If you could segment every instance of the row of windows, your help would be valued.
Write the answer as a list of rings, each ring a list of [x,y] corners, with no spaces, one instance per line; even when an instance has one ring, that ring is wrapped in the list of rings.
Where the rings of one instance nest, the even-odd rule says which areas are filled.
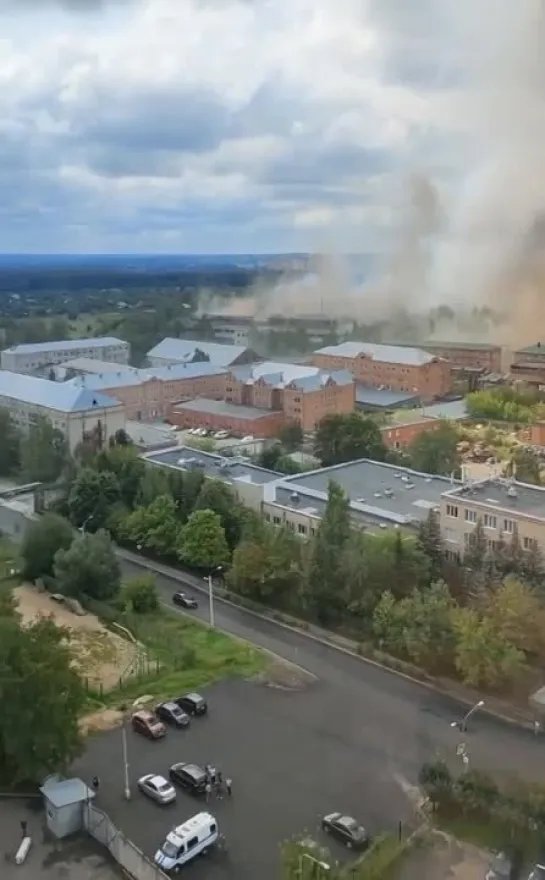
[[[537,540],[533,538],[523,537],[522,540],[522,548],[527,551],[536,550],[538,545]],[[486,541],[488,549],[493,550],[499,549],[500,545],[500,541],[490,539]],[[471,545],[474,533],[470,532],[464,534],[464,544],[466,548]]]
[[[483,514],[482,519],[484,528],[498,529],[498,516],[491,514]],[[500,519],[501,530],[511,534],[515,531],[515,521],[510,519]],[[464,518],[467,523],[477,523],[479,516],[478,511],[470,509],[464,509]],[[459,518],[459,510],[458,505],[446,504],[446,516],[453,518]]]
[[[272,518],[272,524],[279,526],[284,523],[287,527],[293,531],[295,531],[295,523],[289,520],[283,521],[282,517],[275,515]],[[313,527],[308,528],[305,524],[299,523],[297,525],[297,533],[301,535],[305,535],[309,534],[314,535],[317,530]],[[271,514],[265,514],[265,519],[267,522],[271,522]]]

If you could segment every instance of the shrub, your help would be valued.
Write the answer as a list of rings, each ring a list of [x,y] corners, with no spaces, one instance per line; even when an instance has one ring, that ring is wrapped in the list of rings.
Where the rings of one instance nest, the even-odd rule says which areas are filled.
[[[126,608],[131,611],[137,614],[144,614],[151,613],[157,610],[159,606],[159,601],[154,576],[150,574],[143,574],[132,579],[124,584],[122,592],[122,599]]]

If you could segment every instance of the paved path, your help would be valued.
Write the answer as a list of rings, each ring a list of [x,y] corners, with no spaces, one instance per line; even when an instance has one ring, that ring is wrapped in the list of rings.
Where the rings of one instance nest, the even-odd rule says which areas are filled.
[[[399,677],[387,670],[369,664],[326,645],[310,640],[300,633],[291,631],[217,599],[215,603],[215,623],[222,630],[250,641],[302,666],[318,676],[325,687],[324,712],[337,718],[339,724],[352,724],[358,716],[362,748],[374,760],[380,760],[411,781],[415,781],[422,762],[440,754],[457,767],[456,747],[463,738],[472,764],[481,768],[516,773],[534,781],[545,781],[545,740],[536,740],[530,732],[478,713],[471,719],[469,731],[463,736],[449,725],[463,713],[457,701]],[[158,575],[157,586],[162,600],[172,608],[171,595],[177,589],[184,588],[177,579]],[[200,603],[196,615],[201,619],[208,620],[208,598],[193,591]],[[131,576],[141,572],[140,566],[123,561],[124,575]],[[192,592],[194,581],[187,584],[187,591]]]

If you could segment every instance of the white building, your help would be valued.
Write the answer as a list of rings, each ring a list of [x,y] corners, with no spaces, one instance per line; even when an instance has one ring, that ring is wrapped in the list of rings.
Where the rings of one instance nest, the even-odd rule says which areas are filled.
[[[19,344],[1,352],[1,366],[3,370],[10,370],[14,372],[28,374],[81,357],[110,362],[117,364],[129,364],[130,348],[128,343],[115,337],[98,337],[92,338],[57,341],[32,344]]]
[[[0,370],[0,407],[8,411],[15,425],[24,432],[41,417],[47,418],[53,426],[64,433],[72,451],[86,436],[99,429],[105,444],[119,430],[125,428],[125,410],[123,404],[107,395],[68,383],[60,383],[41,378]]]

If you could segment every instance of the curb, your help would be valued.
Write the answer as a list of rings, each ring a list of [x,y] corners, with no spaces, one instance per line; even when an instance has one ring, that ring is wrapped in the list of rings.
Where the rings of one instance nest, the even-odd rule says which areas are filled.
[[[218,602],[258,619],[354,658],[368,665],[426,689],[430,692],[449,698],[461,706],[471,709],[475,702],[453,694],[447,690],[432,682],[420,679],[386,665],[307,631],[274,619],[264,614],[248,609],[218,595],[214,601]],[[130,563],[145,568],[173,581],[183,583],[202,593],[207,594],[206,588],[187,579],[181,574],[174,574],[172,570],[149,561],[144,558],[129,558],[122,555],[121,558]],[[495,720],[529,731],[534,730],[531,722],[522,721],[500,712],[485,707],[479,713]],[[310,671],[300,666],[307,674],[314,675]]]

